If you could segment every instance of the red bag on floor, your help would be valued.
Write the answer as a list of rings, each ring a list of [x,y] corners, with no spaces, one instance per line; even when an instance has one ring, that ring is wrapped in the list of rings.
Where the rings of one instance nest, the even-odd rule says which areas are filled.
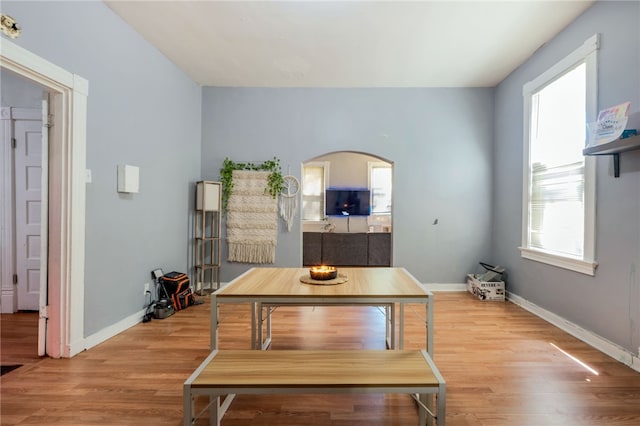
[[[168,273],[159,278],[159,281],[165,293],[166,297],[171,299],[175,310],[178,311],[194,304],[194,298],[190,286],[190,281],[187,275],[179,272],[174,271],[169,273]]]

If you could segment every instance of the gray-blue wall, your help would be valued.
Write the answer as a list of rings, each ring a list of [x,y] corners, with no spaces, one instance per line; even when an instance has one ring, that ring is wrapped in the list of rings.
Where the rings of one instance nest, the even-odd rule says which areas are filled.
[[[87,185],[86,214],[85,316],[85,336],[95,333],[141,310],[146,302],[143,293],[144,283],[151,282],[150,271],[155,268],[186,270],[190,261],[189,237],[191,232],[192,183],[200,178],[201,116],[201,88],[125,23],[101,2],[20,2],[2,1],[2,12],[13,16],[23,28],[23,35],[14,42],[66,70],[84,77],[89,83],[87,137],[87,168],[91,169],[93,182]],[[128,164],[140,167],[140,194],[126,195],[116,193],[117,164]]]
[[[219,88],[205,87],[203,91],[202,125],[202,170],[204,179],[218,179],[224,157],[237,161],[259,161],[279,157],[283,170],[300,177],[301,163],[323,154],[336,151],[360,151],[384,158],[394,163],[394,221],[393,226],[394,266],[405,267],[422,282],[463,283],[467,273],[476,271],[479,261],[490,258],[490,229],[493,129],[493,89],[295,89]],[[276,259],[277,266],[301,266],[301,234],[299,216],[290,233],[280,223]],[[228,281],[251,265],[224,262],[222,270],[223,281]],[[226,243],[223,254],[226,259]]]
[[[31,81],[20,77],[9,71],[2,69],[0,72],[0,105],[3,107],[13,107],[24,108],[41,109],[44,90],[42,87]]]
[[[600,109],[627,101],[632,101],[631,112],[640,112],[640,2],[598,2],[498,86],[495,93],[495,141],[493,186],[494,190],[493,211],[494,258],[509,270],[509,291],[514,293],[636,354],[640,341],[640,151],[621,154],[621,176],[617,179],[613,177],[611,157],[597,157],[597,184],[596,259],[599,265],[593,277],[520,258],[522,206],[523,110],[522,85],[540,74],[574,50],[595,33],[601,33],[601,45],[598,61],[598,105]]]
[[[639,344],[640,304],[638,269],[640,262],[640,152],[623,153],[621,178],[613,179],[610,158],[598,158],[597,259],[600,265],[594,278],[520,259],[522,175],[522,86],[573,50],[596,32],[602,33],[599,67],[599,107],[606,107],[629,99],[635,112],[640,106],[640,4],[636,2],[599,2],[494,89],[262,89],[200,88],[100,2],[2,2],[2,11],[15,17],[25,30],[16,43],[56,64],[89,80],[87,167],[93,171],[93,183],[87,185],[86,298],[85,335],[96,332],[138,311],[144,302],[141,292],[152,268],[189,270],[193,180],[218,178],[223,159],[259,161],[278,156],[284,168],[299,177],[301,162],[328,152],[346,150],[370,153],[394,162],[394,264],[408,268],[422,282],[463,282],[466,273],[477,270],[477,261],[485,260],[505,265],[510,273],[509,290],[635,353]],[[298,220],[291,233],[279,230],[277,265],[300,266],[301,234]],[[116,164],[141,166],[141,193],[131,196],[116,194]],[[249,266],[225,263],[222,280],[228,281]]]

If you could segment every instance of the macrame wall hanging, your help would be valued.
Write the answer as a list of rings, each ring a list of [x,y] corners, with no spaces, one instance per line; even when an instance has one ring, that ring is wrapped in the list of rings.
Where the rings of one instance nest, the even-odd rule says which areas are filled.
[[[292,224],[297,212],[298,202],[298,197],[297,195],[300,189],[300,182],[295,176],[289,175],[283,176],[284,184],[282,192],[280,193],[279,206],[280,215],[284,221],[288,232],[291,232]]]
[[[228,262],[235,262],[265,264],[271,264],[275,262],[275,252],[277,241],[277,201],[265,190],[270,172],[266,171],[244,170],[236,170],[232,171],[233,179],[233,185],[226,209],[226,217],[228,252]]]

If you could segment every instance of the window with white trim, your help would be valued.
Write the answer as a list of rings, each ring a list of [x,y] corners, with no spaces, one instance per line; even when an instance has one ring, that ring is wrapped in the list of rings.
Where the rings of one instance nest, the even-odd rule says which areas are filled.
[[[371,192],[371,215],[390,215],[392,210],[392,169],[391,164],[383,162],[369,162],[369,185]]]
[[[311,162],[303,164],[302,181],[302,193],[301,197],[302,205],[302,220],[311,221],[320,221],[324,219],[325,215],[325,190],[326,174],[328,167],[327,162]]]
[[[586,139],[586,123],[596,117],[598,35],[594,35],[578,49],[523,88],[525,118],[525,131],[522,246],[521,251],[523,257],[591,275],[595,274],[594,250],[595,196],[595,170],[593,159],[582,155]]]

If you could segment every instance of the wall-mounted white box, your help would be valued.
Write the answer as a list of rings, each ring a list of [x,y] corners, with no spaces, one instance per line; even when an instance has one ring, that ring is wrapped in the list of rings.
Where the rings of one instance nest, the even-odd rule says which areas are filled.
[[[123,193],[139,193],[139,167],[128,165],[118,165],[117,168],[118,181],[117,182],[117,191]]]
[[[221,202],[221,182],[205,181],[201,181],[196,183],[196,210],[213,211],[219,211]]]

